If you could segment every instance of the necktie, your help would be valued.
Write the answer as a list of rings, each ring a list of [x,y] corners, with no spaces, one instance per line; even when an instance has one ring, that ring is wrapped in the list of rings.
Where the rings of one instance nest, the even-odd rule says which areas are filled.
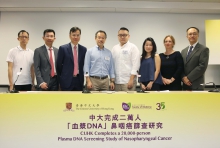
[[[190,48],[187,54],[186,60],[186,62],[191,53],[193,48],[193,46],[190,46]]]
[[[74,70],[73,75],[75,75],[75,77],[78,73],[78,59],[77,52],[76,48],[78,47],[74,46]]]
[[[51,71],[51,75],[50,73],[51,77],[54,77],[55,73],[54,70],[54,66],[52,52],[52,48],[48,49],[50,50],[50,59]]]

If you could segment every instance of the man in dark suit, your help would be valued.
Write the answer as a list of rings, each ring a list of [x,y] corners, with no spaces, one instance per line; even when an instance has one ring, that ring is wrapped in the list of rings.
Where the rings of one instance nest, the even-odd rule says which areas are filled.
[[[81,31],[81,29],[77,27],[72,27],[70,30],[69,35],[71,42],[67,44],[60,46],[59,49],[57,63],[57,71],[58,73],[61,90],[68,91],[82,91],[83,89],[84,79],[84,75],[83,71],[85,55],[87,50],[86,47],[83,46],[77,43],[80,41]]]
[[[58,89],[58,81],[56,69],[56,62],[58,51],[58,49],[52,46],[55,39],[55,31],[51,29],[46,29],[43,34],[43,40],[45,41],[45,45],[42,46],[34,50],[34,63],[35,73],[37,81],[37,85],[39,86],[40,90],[55,91],[59,90]]]
[[[204,78],[205,72],[207,68],[209,59],[209,48],[206,47],[198,42],[199,34],[199,29],[195,27],[191,27],[187,29],[187,37],[189,41],[190,45],[183,49],[181,53],[184,61],[184,72],[182,76],[183,85],[183,89],[186,90],[204,90],[204,87],[201,85],[199,84],[203,84],[205,82]]]

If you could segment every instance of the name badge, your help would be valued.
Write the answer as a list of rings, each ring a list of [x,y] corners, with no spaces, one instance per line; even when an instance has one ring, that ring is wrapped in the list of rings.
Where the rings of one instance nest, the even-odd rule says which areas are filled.
[[[110,58],[111,57],[107,57],[106,55],[105,60],[108,60],[109,62]]]
[[[122,51],[123,54],[128,54],[128,51],[124,51],[126,50]]]

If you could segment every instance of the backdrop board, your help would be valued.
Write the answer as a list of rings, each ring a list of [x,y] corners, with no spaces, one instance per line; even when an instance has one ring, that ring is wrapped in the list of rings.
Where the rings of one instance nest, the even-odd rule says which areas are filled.
[[[220,93],[196,92],[152,92],[143,94],[133,93],[119,92],[107,94],[106,92],[99,93],[95,92],[91,94],[83,94],[80,92],[24,92],[17,94],[0,94],[0,148],[28,147],[35,148],[53,148],[74,147],[83,148],[87,147],[114,148],[126,147],[131,148],[135,147],[144,148],[156,148],[160,147],[167,148],[219,148],[220,143],[219,139],[220,127],[219,129],[220,121],[219,113]]]
[[[210,55],[209,64],[219,64],[220,62],[219,56],[220,56],[219,52],[220,50],[219,51],[220,43],[219,41],[220,37],[220,21],[219,19],[217,20],[206,20],[205,23],[205,28],[206,42],[206,46],[210,48]]]
[[[200,29],[199,43],[206,45],[205,40],[205,20],[215,19],[219,19],[219,15],[213,14],[185,14],[163,13],[118,13],[107,12],[103,13],[97,12],[9,12],[5,11],[1,12],[0,21],[0,70],[1,72],[0,85],[8,84],[7,66],[6,59],[8,53],[11,48],[16,47],[19,43],[17,40],[17,35],[19,31],[23,29],[28,31],[30,35],[28,47],[33,50],[45,44],[42,38],[44,30],[50,28],[55,30],[56,34],[56,39],[54,43],[55,47],[59,48],[59,46],[70,42],[69,35],[69,31],[71,27],[76,26],[80,27],[82,30],[81,39],[79,43],[88,48],[88,49],[96,45],[95,38],[95,34],[99,29],[106,31],[107,37],[105,44],[105,48],[111,49],[114,45],[118,44],[118,31],[120,27],[128,27],[130,34],[130,42],[134,43],[142,54],[142,45],[144,40],[148,37],[153,37],[157,45],[157,52],[161,53],[165,51],[163,40],[166,35],[173,35],[176,41],[174,48],[175,51],[180,51],[189,45],[186,35],[186,30],[188,27],[195,26]],[[213,73],[215,73],[211,67],[209,75],[206,75],[206,78],[211,79]],[[220,60],[214,60],[215,64],[220,64]],[[220,54],[220,50],[216,50],[219,56]],[[218,65],[215,69],[220,69]],[[217,83],[220,84],[219,78]]]

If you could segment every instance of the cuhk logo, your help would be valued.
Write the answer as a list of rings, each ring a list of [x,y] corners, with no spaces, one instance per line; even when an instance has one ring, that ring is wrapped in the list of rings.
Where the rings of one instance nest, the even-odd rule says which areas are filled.
[[[131,103],[130,102],[128,103],[124,103],[123,101],[122,106],[122,107],[124,111],[128,111],[131,107]]]

